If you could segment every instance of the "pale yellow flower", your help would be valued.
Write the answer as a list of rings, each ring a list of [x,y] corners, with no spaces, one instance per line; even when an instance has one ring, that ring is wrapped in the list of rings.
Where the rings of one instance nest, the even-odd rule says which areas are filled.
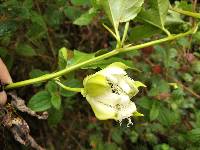
[[[144,84],[138,81],[134,81],[134,80],[127,76],[125,69],[129,68],[129,67],[122,63],[118,62],[116,62],[99,71],[92,75],[86,77],[83,82],[84,88],[82,92],[82,94],[87,100],[91,106],[94,112],[96,117],[101,120],[112,119],[113,119],[117,120],[121,122],[122,120],[126,118],[130,118],[133,114],[137,112],[136,106],[135,103],[129,100],[139,92],[138,87],[141,86],[145,86]]]

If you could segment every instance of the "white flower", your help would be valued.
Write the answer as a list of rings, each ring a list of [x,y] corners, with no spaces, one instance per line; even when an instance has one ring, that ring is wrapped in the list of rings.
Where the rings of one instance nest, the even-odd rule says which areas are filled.
[[[96,73],[85,78],[83,82],[84,88],[82,92],[82,94],[87,100],[91,106],[94,112],[96,117],[101,120],[112,119],[113,119],[117,120],[121,122],[122,120],[126,118],[130,118],[134,113],[137,113],[137,111],[135,103],[130,100],[133,96],[134,96],[139,92],[138,87],[141,86],[145,86],[144,84],[138,81],[135,81],[128,77],[126,72],[125,69],[130,68],[124,64],[120,62],[115,62],[104,69]]]

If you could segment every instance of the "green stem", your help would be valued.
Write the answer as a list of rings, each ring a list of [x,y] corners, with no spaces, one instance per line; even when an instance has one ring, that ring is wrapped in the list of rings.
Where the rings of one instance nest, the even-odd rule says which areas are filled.
[[[123,35],[121,45],[123,46],[126,39],[129,27],[129,22],[126,22]]]
[[[200,20],[200,13],[196,13],[188,11],[183,10],[176,8],[172,8],[171,6],[170,10],[183,14],[189,16],[196,18],[199,18]]]
[[[121,40],[120,35],[118,30],[119,29],[115,27],[114,30],[115,28],[115,34],[117,38],[116,37],[117,42],[116,49],[121,48],[122,44],[121,46]]]
[[[195,29],[192,29],[185,33],[182,33],[175,35],[168,36],[168,37],[153,41],[138,45],[115,49],[110,52],[107,53],[91,59],[80,63],[66,68],[66,69],[61,70],[57,72],[45,75],[35,78],[10,84],[5,87],[6,90],[11,89],[12,89],[16,88],[33,84],[46,81],[47,80],[59,77],[63,75],[78,69],[89,64],[91,64],[98,61],[105,59],[123,52],[126,52],[139,49],[153,45],[161,43],[168,41],[170,41],[178,38],[183,37],[187,35],[195,33],[197,29],[197,27],[193,28]]]
[[[111,35],[117,40],[118,40],[117,36],[115,34],[109,27],[104,24],[103,23],[104,28],[108,30]]]
[[[105,29],[107,29],[116,40],[117,42],[116,48],[121,48],[121,42],[119,33],[117,29],[118,28],[113,28],[115,29],[115,33],[107,26],[104,24],[103,25]]]
[[[171,34],[167,29],[163,28],[162,30],[169,36],[171,36]]]
[[[54,73],[48,74],[35,78],[31,79],[18,82],[14,83],[12,83],[6,86],[5,89],[5,90],[12,89],[20,87],[29,85],[37,83],[46,81],[47,80],[56,78],[73,71],[78,69],[88,64],[90,64],[97,61],[102,60],[109,57],[113,56],[119,53],[118,51],[114,50],[110,52],[103,55],[101,55],[92,59],[82,62],[73,66],[67,67],[67,68]]]
[[[153,41],[138,45],[134,46],[130,46],[124,49],[123,52],[126,52],[131,51],[136,49],[140,49],[142,48],[151,46],[157,44],[169,41],[182,37],[192,34],[196,33],[198,26],[195,26],[194,28],[184,33],[182,33],[175,35],[168,36],[168,37]]]
[[[63,84],[60,82],[55,80],[55,81],[59,86],[68,91],[77,92],[81,92],[83,88],[74,88],[68,87]]]

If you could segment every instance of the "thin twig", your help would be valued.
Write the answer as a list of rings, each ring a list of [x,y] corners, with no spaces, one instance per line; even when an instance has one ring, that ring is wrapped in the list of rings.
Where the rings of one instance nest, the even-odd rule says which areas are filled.
[[[199,95],[191,89],[188,87],[187,87],[179,81],[176,79],[172,77],[167,75],[168,78],[174,82],[175,82],[180,86],[186,91],[195,97],[200,100],[200,95]]]

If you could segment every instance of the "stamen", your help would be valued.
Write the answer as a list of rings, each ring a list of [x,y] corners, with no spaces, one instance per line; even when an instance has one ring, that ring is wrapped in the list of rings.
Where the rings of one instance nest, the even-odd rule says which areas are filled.
[[[126,118],[128,119],[128,122],[127,127],[131,127],[128,125],[133,125],[133,124],[130,117]]]
[[[120,95],[123,94],[128,94],[120,87],[119,86],[117,83],[113,83],[110,79],[107,78],[107,81],[111,88],[113,93]]]
[[[122,124],[122,120],[120,118],[119,123],[121,127]]]

